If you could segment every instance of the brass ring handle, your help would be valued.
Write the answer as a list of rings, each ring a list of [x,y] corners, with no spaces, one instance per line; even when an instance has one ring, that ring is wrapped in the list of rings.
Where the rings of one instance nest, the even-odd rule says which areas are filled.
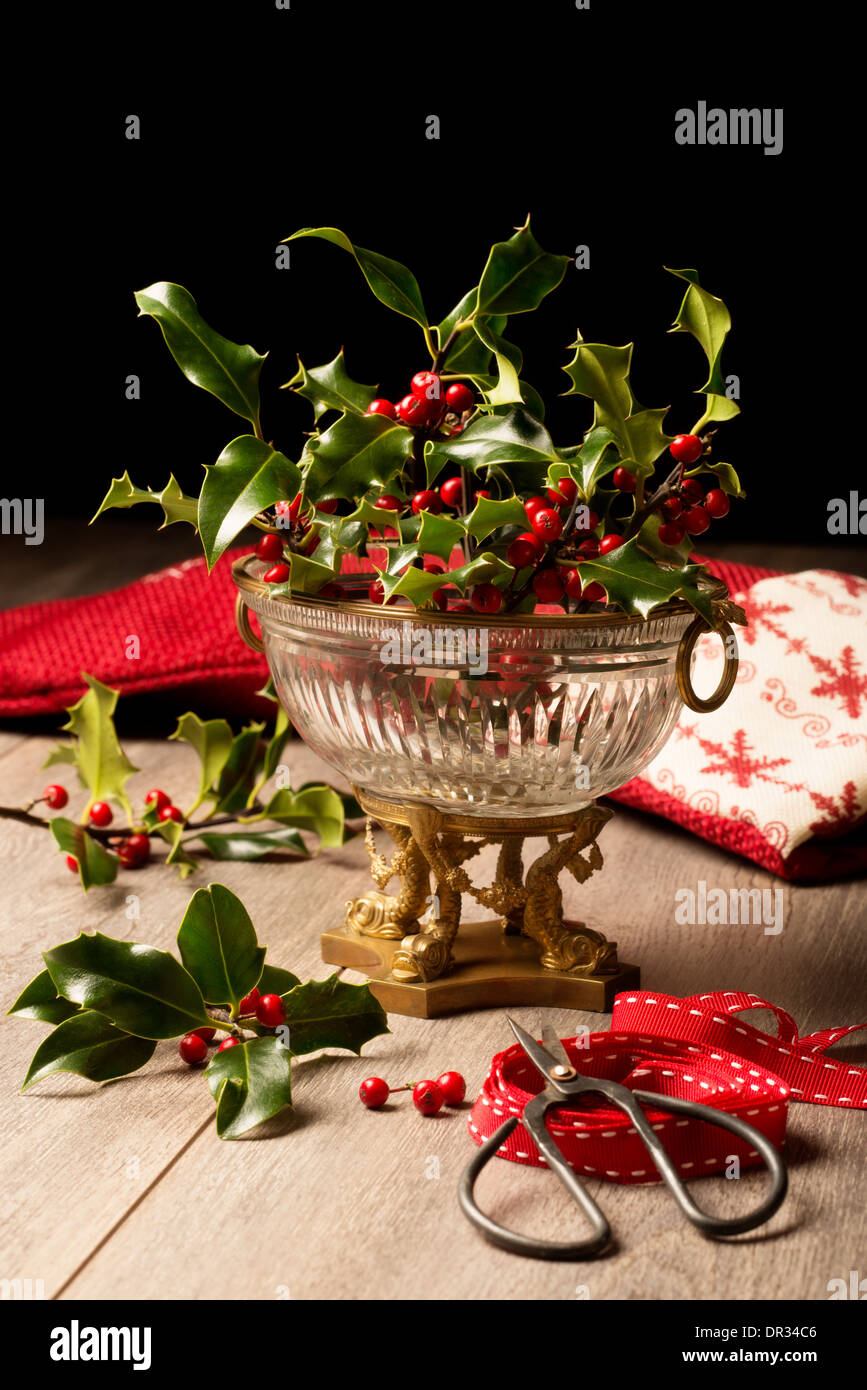
[[[257,636],[251,627],[248,608],[241,592],[237,593],[235,607],[235,620],[238,631],[245,644],[253,651],[259,653],[264,653],[264,643],[261,637]]]
[[[729,622],[722,621],[718,628],[712,629],[701,616],[697,616],[683,635],[678,649],[676,661],[676,678],[679,693],[685,705],[690,709],[699,713],[712,712],[721,706],[729,696],[735,684],[739,662],[736,637]],[[723,642],[724,654],[724,668],[721,680],[715,692],[707,699],[700,697],[692,687],[690,667],[693,650],[699,638],[705,631],[717,630]]]

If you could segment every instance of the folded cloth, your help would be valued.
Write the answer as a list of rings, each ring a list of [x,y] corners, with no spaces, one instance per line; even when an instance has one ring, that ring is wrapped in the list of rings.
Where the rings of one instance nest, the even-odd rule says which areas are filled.
[[[829,570],[780,575],[770,570],[710,561],[708,566],[746,611],[751,626],[739,630],[741,665],[735,692],[717,712],[700,717],[685,709],[671,740],[643,774],[612,794],[615,800],[656,813],[787,878],[832,878],[867,868],[867,845],[852,844],[850,834],[867,814],[867,643],[867,582]],[[231,562],[242,550],[224,555],[209,577],[203,557],[189,560],[102,595],[49,601],[0,613],[0,718],[58,713],[84,693],[83,670],[118,689],[122,696],[145,695],[183,709],[234,716],[260,716],[274,707],[258,695],[268,675],[264,658],[242,645],[235,628]],[[699,643],[694,681],[697,690],[711,689],[718,681],[722,654],[719,639],[710,636]],[[370,569],[363,560],[352,569]]]

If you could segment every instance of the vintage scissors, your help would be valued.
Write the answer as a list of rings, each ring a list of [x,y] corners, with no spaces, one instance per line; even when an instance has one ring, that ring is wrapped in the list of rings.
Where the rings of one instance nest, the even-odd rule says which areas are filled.
[[[657,1169],[685,1217],[705,1236],[714,1237],[744,1233],[767,1221],[779,1208],[787,1192],[787,1170],[775,1146],[751,1125],[723,1111],[693,1101],[628,1088],[614,1081],[578,1074],[552,1026],[543,1026],[544,1047],[509,1018],[510,1026],[521,1047],[545,1079],[545,1089],[526,1104],[522,1117],[511,1116],[483,1143],[465,1169],[459,1185],[459,1203],[466,1216],[489,1241],[513,1253],[548,1260],[578,1260],[599,1254],[609,1243],[612,1234],[607,1218],[561,1153],[544,1124],[547,1110],[591,1093],[602,1096],[627,1115],[643,1141]],[[750,1213],[730,1219],[707,1214],[694,1204],[674,1165],[642,1109],[643,1105],[684,1115],[730,1130],[760,1154],[771,1174],[771,1189],[761,1204]],[[542,1241],[507,1229],[481,1211],[474,1197],[474,1184],[482,1169],[501,1147],[520,1121],[553,1171],[590,1220],[594,1231],[592,1238],[575,1242]]]

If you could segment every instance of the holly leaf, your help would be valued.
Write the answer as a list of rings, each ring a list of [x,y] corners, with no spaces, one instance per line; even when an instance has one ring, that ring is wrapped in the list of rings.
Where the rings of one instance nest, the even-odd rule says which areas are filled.
[[[688,564],[672,569],[663,568],[639,549],[636,537],[614,550],[593,560],[576,564],[583,585],[596,581],[604,588],[610,602],[619,605],[625,612],[646,618],[653,609],[674,599],[683,598],[712,624],[713,618],[711,603],[707,591],[699,588],[697,581],[704,572],[701,565]]]
[[[263,779],[267,780],[274,775],[281,761],[282,755],[286,745],[291,738],[293,730],[288,715],[281,705],[279,706],[276,715],[274,732],[267,746],[264,758]]]
[[[245,805],[256,781],[261,745],[261,736],[266,725],[262,722],[245,727],[233,740],[228,758],[220,774],[216,788],[216,803],[214,814],[227,814],[238,810]]]
[[[280,389],[289,388],[312,403],[316,421],[329,409],[362,415],[376,395],[377,387],[364,385],[351,380],[345,368],[343,348],[329,364],[307,370],[298,356],[298,373]]]
[[[213,566],[239,533],[259,512],[279,501],[293,498],[301,487],[301,475],[297,466],[273,447],[252,435],[242,435],[229,443],[214,464],[207,466],[198,505],[198,524],[209,568]]]
[[[522,364],[522,355],[519,349],[491,330],[485,319],[476,319],[473,324],[474,330],[480,339],[493,353],[497,371],[497,376],[493,385],[489,386],[485,392],[489,405],[493,407],[507,405],[522,401],[521,387],[518,375]]]
[[[561,458],[567,459],[566,463],[553,464],[549,469],[548,480],[553,487],[563,476],[569,476],[577,483],[583,496],[589,501],[602,479],[614,471],[620,461],[616,448],[616,442],[610,430],[603,426],[597,426],[589,431],[582,445],[574,450],[560,450]]]
[[[381,415],[359,416],[346,414],[342,416],[321,435],[309,441],[306,451],[310,461],[305,480],[305,492],[310,501],[317,502],[338,498],[355,499],[374,487],[385,487],[413,455],[413,436],[410,429]]]
[[[156,1042],[124,1032],[98,1013],[86,1009],[62,1021],[42,1043],[34,1055],[22,1088],[22,1092],[46,1076],[59,1072],[71,1072],[95,1082],[105,1082],[138,1070],[149,1061],[155,1050]]]
[[[321,563],[296,553],[291,555],[288,560],[291,575],[287,581],[269,586],[269,597],[290,597],[294,595],[315,594],[327,583],[333,581],[340,570],[343,550],[334,549],[328,563]],[[322,548],[328,553],[328,547],[319,547],[317,555]]]
[[[131,815],[131,809],[125,790],[126,781],[137,770],[120,747],[112,719],[118,698],[117,692],[86,673],[81,674],[89,689],[68,711],[69,718],[62,730],[72,733],[76,767],[90,794],[88,806],[95,800],[114,799]]]
[[[70,743],[58,745],[49,755],[41,766],[43,769],[60,764],[69,764],[75,766],[77,762],[75,747]]]
[[[177,935],[178,947],[184,967],[195,980],[207,1004],[229,1006],[236,1016],[240,1002],[259,980],[265,959],[265,948],[259,946],[253,924],[241,900],[224,885],[215,883],[194,893],[189,902]]]
[[[204,832],[196,837],[214,858],[221,861],[254,861],[268,854],[287,849],[302,857],[311,857],[298,831],[288,828],[258,832]]]
[[[204,722],[194,712],[187,712],[179,718],[176,730],[168,737],[191,744],[200,759],[200,778],[199,789],[194,806],[198,805],[210,795],[216,796],[211,790],[226,765],[233,747],[233,735],[230,725],[224,719],[212,719]]]
[[[206,1072],[209,1087],[216,1102],[217,1134],[224,1139],[234,1139],[247,1132],[291,1104],[291,1053],[278,1036],[269,1035],[249,1040],[214,1054]]]
[[[445,441],[429,441],[425,447],[425,461],[429,486],[448,462],[458,463],[476,474],[485,467],[501,464],[508,476],[512,476],[510,465],[528,464],[545,467],[558,457],[549,433],[541,423],[519,406],[507,414],[485,416],[468,425],[461,435]]]
[[[455,340],[444,359],[443,370],[452,374],[465,375],[489,372],[492,353],[473,331],[469,323]],[[471,319],[477,303],[478,287],[473,287],[439,325],[437,330],[439,347],[444,346],[459,321]],[[487,320],[490,330],[500,334],[507,324],[506,315],[494,315]]]
[[[701,466],[688,471],[687,476],[693,476],[703,473],[710,473],[716,476],[722,490],[727,494],[742,500],[746,495],[742,488],[737,472],[730,464],[723,462],[709,462],[701,462]]]
[[[518,525],[526,530],[529,525],[524,504],[515,496],[506,499],[480,498],[466,521],[466,531],[480,544],[494,532],[505,526]]]
[[[343,843],[344,821],[344,809],[340,796],[330,787],[323,785],[311,785],[296,792],[286,787],[274,793],[261,815],[252,819],[270,819],[297,829],[314,831],[319,837],[322,847],[336,847]]]
[[[197,870],[198,866],[186,851],[182,839],[186,826],[170,820],[165,822],[159,822],[154,827],[157,833],[166,841],[170,848],[165,862],[167,866],[174,866],[178,868],[180,879],[184,880]]]
[[[166,282],[160,282],[134,294],[141,316],[148,315],[156,318],[170,352],[186,377],[195,384],[211,393],[236,414],[256,425],[259,418],[259,375],[265,358],[248,345],[238,345],[216,333],[199,314],[195,300],[184,287]]]
[[[257,986],[261,994],[274,993],[283,996],[300,984],[299,978],[285,969],[265,963]]]
[[[81,934],[44,952],[43,958],[58,994],[86,1009],[92,1009],[104,1015],[119,1028],[143,1038],[172,1038],[209,1023],[202,996],[195,981],[171,954],[143,945],[116,940],[97,932],[91,935]]]
[[[584,342],[579,336],[575,344],[575,356],[564,369],[573,384],[563,395],[582,394],[595,402],[594,425],[607,427],[620,448],[623,464],[631,470],[645,476],[652,471],[654,462],[670,444],[672,437],[665,434],[661,424],[668,412],[668,407],[646,410],[638,407],[629,384],[633,344],[620,347]]]
[[[84,827],[60,816],[55,816],[50,819],[50,830],[61,852],[72,857],[77,861],[80,880],[85,893],[92,886],[103,886],[115,880],[119,861],[88,833]]]
[[[667,545],[659,539],[659,529],[665,519],[657,511],[645,518],[638,535],[638,546],[666,566],[682,566],[687,563],[693,542],[689,535],[685,535],[683,541],[677,546]]]
[[[543,422],[545,416],[545,405],[538,391],[525,380],[519,379],[518,385],[520,393],[520,399],[526,407],[530,415]],[[479,388],[484,395],[489,398],[491,390],[495,388],[497,379],[492,376],[480,374],[468,376]],[[491,408],[498,413],[507,413],[509,406],[495,405]]]
[[[43,970],[28,984],[7,1012],[10,1015],[14,1015],[57,1025],[78,1012],[78,1006],[60,997],[47,970]]]
[[[283,240],[287,242],[302,238],[312,237],[322,239],[338,246],[354,257],[375,296],[390,309],[413,320],[425,329],[429,326],[418,283],[410,271],[400,263],[375,252],[354,245],[342,231],[333,227],[303,228]]]
[[[730,419],[741,412],[737,403],[726,396],[726,383],[722,373],[721,361],[722,351],[731,323],[729,311],[722,300],[712,295],[700,285],[697,271],[693,269],[673,269],[665,267],[669,274],[687,282],[688,287],[670,332],[692,334],[702,347],[708,363],[709,373],[707,381],[699,389],[706,397],[706,410],[691,432],[695,432],[705,425]]]
[[[329,1047],[345,1049],[360,1055],[362,1045],[375,1037],[389,1032],[385,1011],[366,985],[344,984],[335,973],[324,981],[312,981],[296,987],[283,996],[289,1033],[289,1047],[294,1055],[301,1055]]]
[[[91,520],[90,524],[108,509],[126,509],[143,502],[157,503],[162,506],[164,517],[161,529],[178,522],[187,522],[197,531],[198,499],[185,495],[172,474],[161,492],[135,487],[126,470],[121,478],[112,480],[111,487]]]
[[[445,583],[453,584],[463,593],[470,587],[481,582],[502,580],[506,582],[515,574],[514,567],[492,553],[484,552],[463,566],[443,573],[434,574],[412,567],[401,574],[378,571],[387,600],[393,596],[406,597],[417,609],[428,603],[434,592]]]
[[[545,253],[532,235],[529,218],[510,240],[493,245],[479,284],[475,309],[476,316],[499,315],[525,312],[537,308],[543,298],[561,282],[571,257]]]

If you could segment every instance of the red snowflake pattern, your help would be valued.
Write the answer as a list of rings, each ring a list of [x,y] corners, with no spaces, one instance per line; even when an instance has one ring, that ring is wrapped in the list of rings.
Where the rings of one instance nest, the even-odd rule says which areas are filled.
[[[793,612],[791,605],[764,601],[753,600],[749,593],[737,595],[737,601],[743,608],[747,618],[748,626],[738,632],[739,639],[750,645],[754,645],[757,639],[756,627],[763,626],[783,640],[791,640],[780,624],[774,621],[777,616]]]
[[[867,700],[867,673],[857,670],[861,665],[851,644],[842,649],[838,660],[841,666],[838,671],[834,661],[808,653],[809,659],[813,665],[826,679],[810,691],[812,695],[831,698],[840,695],[842,702],[837,708],[854,720],[860,715],[862,700]]]
[[[829,796],[818,792],[810,791],[811,800],[823,814],[816,821],[811,823],[809,828],[818,837],[826,838],[839,835],[849,829],[855,828],[864,817],[864,812],[858,800],[855,782],[851,780],[845,784],[840,798],[833,794]],[[841,804],[837,805],[838,799]]]
[[[853,597],[858,597],[867,592],[867,581],[855,575],[841,572],[826,570],[817,571],[840,582],[848,594]]]
[[[697,740],[705,753],[717,760],[700,769],[701,774],[730,775],[731,783],[742,788],[749,788],[755,780],[771,783],[785,787],[788,791],[803,790],[803,784],[790,783],[769,774],[792,761],[788,758],[751,757],[755,750],[748,742],[745,730],[741,729],[735,732],[731,740],[731,750],[722,744],[701,738]]]

